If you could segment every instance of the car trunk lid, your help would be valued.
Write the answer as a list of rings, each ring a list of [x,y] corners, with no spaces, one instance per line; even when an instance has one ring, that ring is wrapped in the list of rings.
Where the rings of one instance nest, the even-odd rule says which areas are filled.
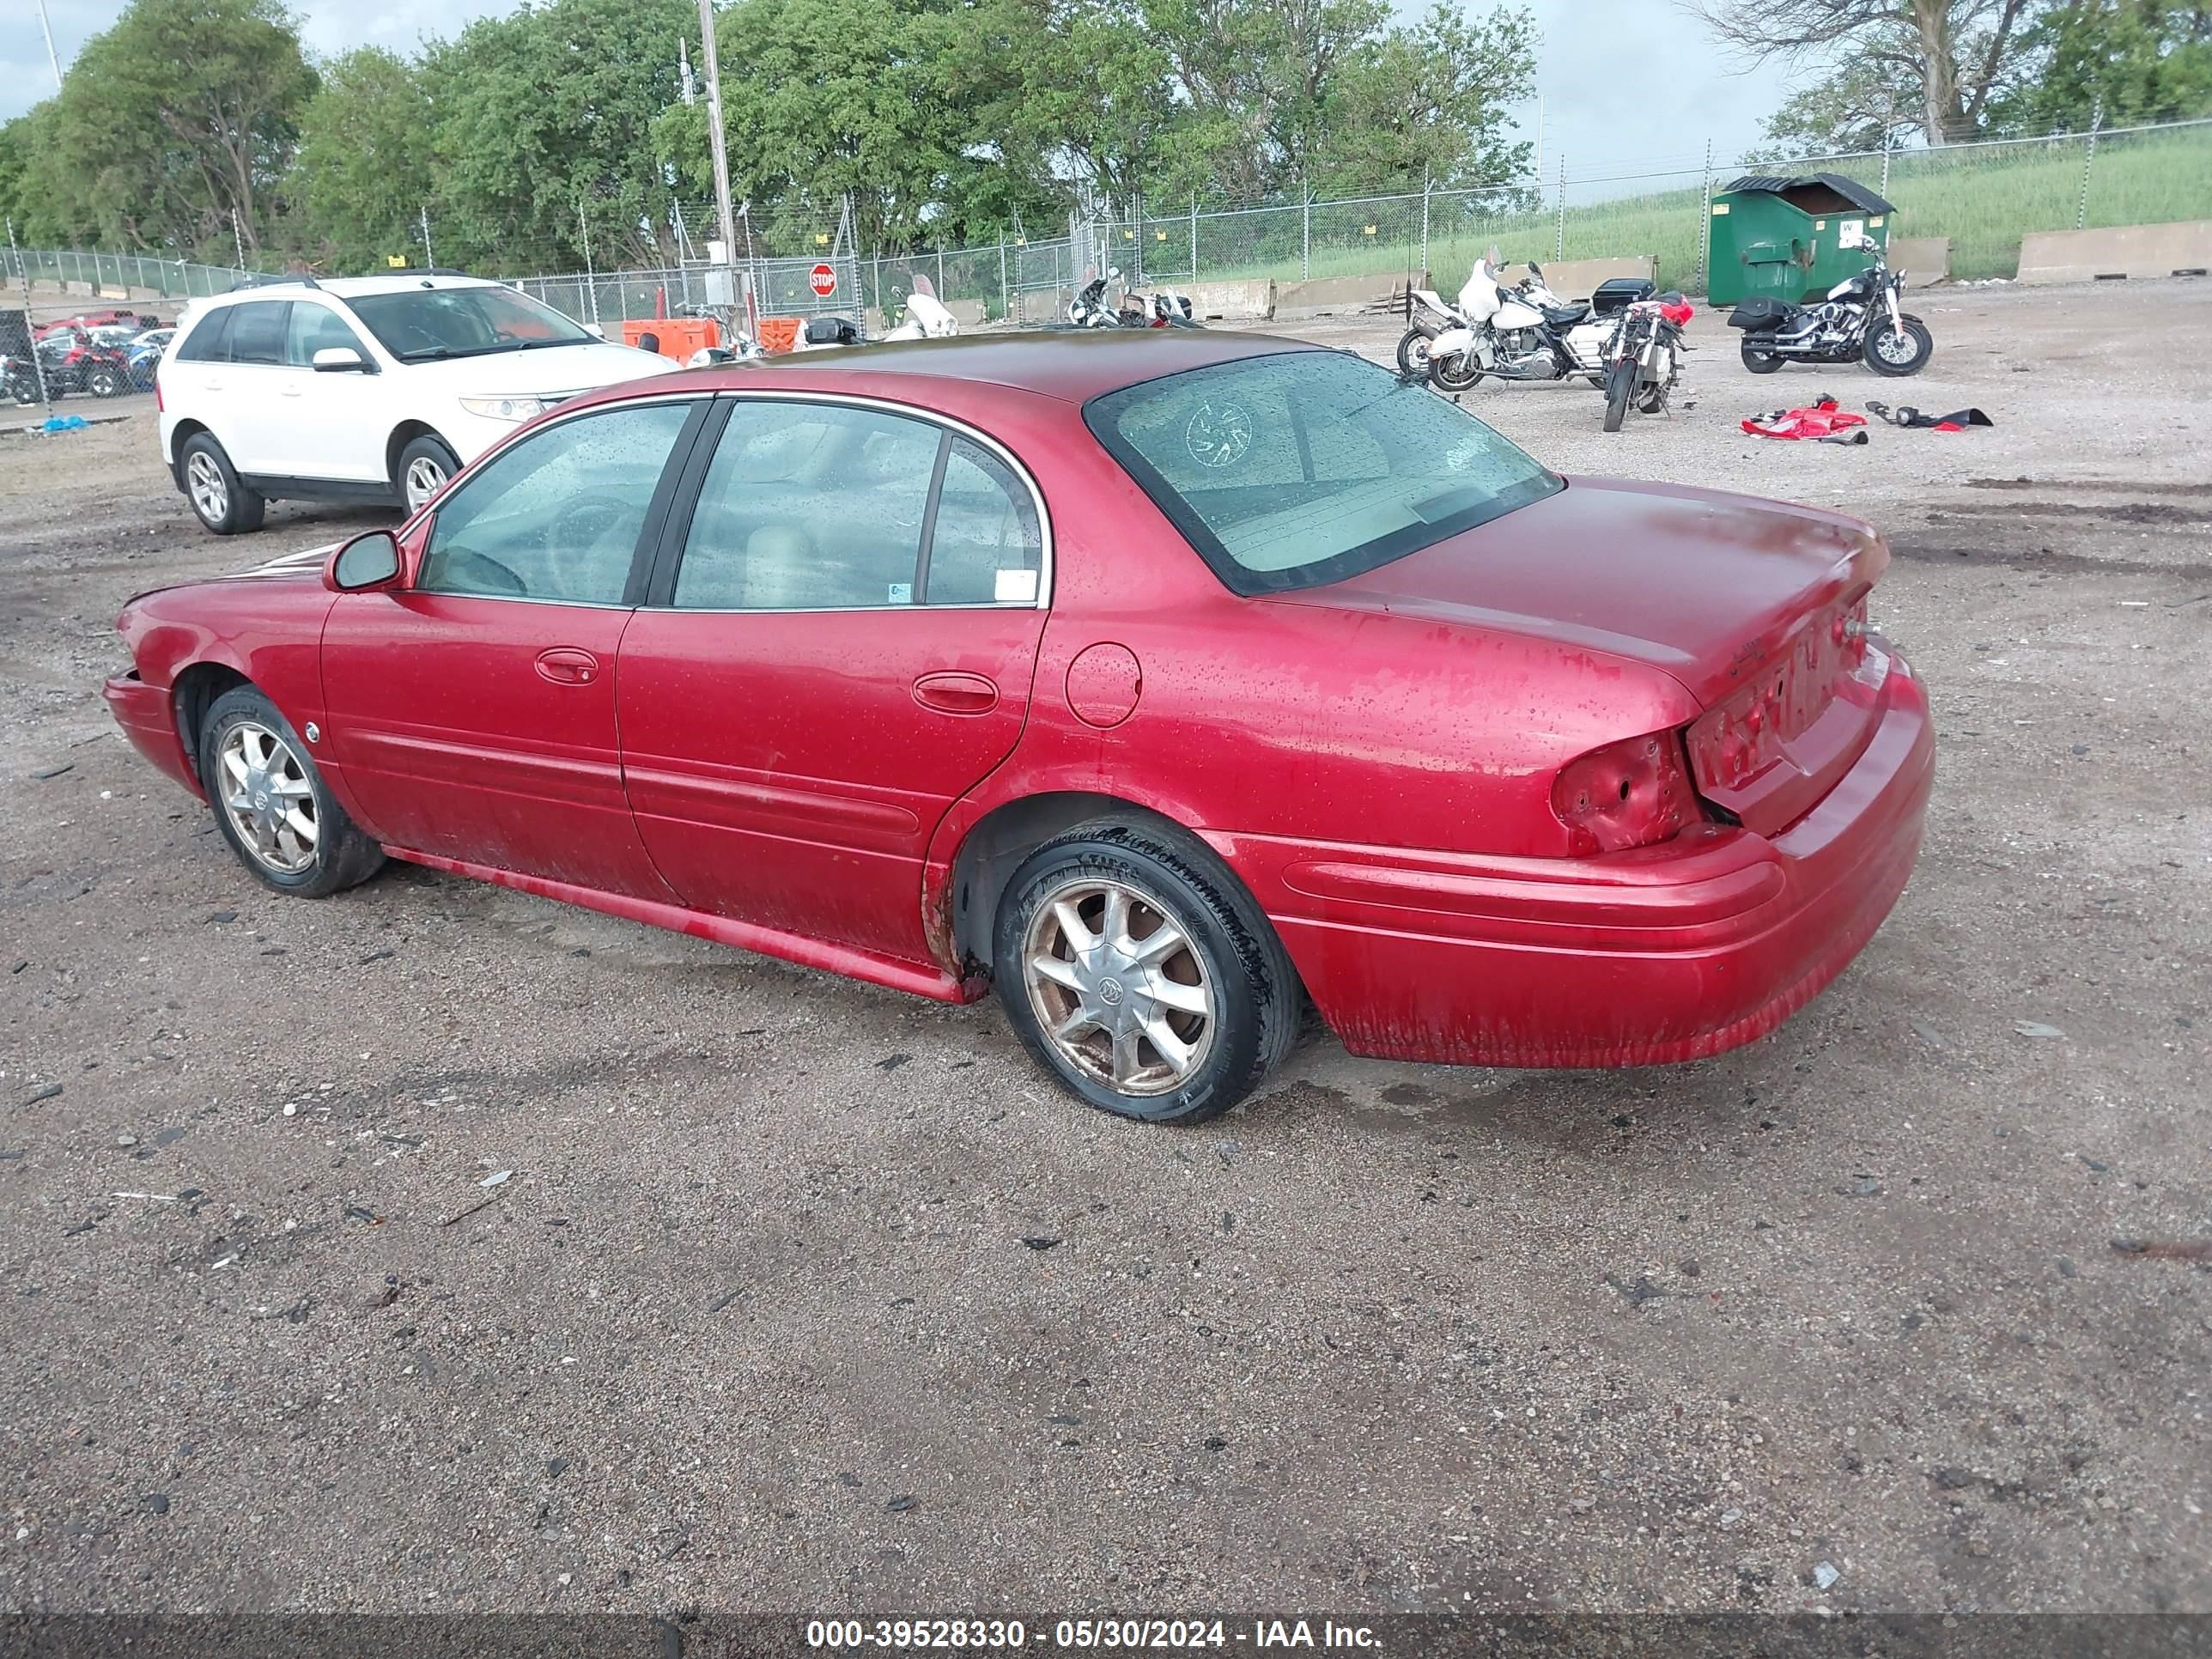
[[[1728,815],[1765,834],[1783,829],[1823,796],[1870,739],[1884,656],[1866,644],[1863,599],[1889,557],[1882,540],[1861,521],[1818,509],[1680,486],[1575,477],[1565,490],[1357,577],[1286,598],[1547,636],[1603,656],[1643,663],[1674,676],[1705,710],[1684,734],[1698,793]]]

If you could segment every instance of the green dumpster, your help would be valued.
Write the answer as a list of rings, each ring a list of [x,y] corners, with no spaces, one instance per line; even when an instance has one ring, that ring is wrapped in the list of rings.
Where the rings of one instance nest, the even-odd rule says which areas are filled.
[[[1792,304],[1820,294],[1866,266],[1867,255],[1846,245],[1865,236],[1887,248],[1894,208],[1871,190],[1841,174],[1820,173],[1796,177],[1746,175],[1714,197],[1708,224],[1708,301],[1715,305],[1736,303],[1747,297],[1768,297]]]

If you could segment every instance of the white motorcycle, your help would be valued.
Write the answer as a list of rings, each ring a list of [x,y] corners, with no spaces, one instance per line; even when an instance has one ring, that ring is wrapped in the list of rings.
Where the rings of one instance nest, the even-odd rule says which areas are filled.
[[[1439,390],[1455,393],[1473,387],[1486,374],[1502,380],[1551,381],[1581,376],[1595,387],[1604,386],[1604,343],[1612,329],[1612,318],[1597,314],[1589,301],[1566,302],[1544,285],[1540,266],[1530,264],[1530,278],[1517,289],[1505,287],[1498,279],[1499,252],[1494,246],[1477,263],[1459,295],[1457,310],[1465,321],[1437,335],[1429,345],[1428,378]]]
[[[1436,290],[1415,288],[1409,292],[1408,327],[1397,345],[1396,360],[1401,377],[1416,381],[1427,374],[1435,341],[1448,331],[1466,328],[1468,320],[1456,306],[1443,300]]]
[[[915,274],[901,321],[883,337],[888,341],[949,337],[958,334],[957,320],[935,295],[933,284],[926,275]]]

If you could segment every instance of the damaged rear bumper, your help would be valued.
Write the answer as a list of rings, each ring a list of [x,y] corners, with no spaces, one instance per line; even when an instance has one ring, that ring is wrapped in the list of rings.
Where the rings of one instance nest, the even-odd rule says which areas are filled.
[[[1704,824],[1661,846],[1580,860],[1492,859],[1342,847],[1243,844],[1238,862],[1258,860],[1273,921],[1322,1015],[1351,1052],[1403,1060],[1513,1066],[1591,1067],[1675,1062],[1706,1057],[1765,1036],[1819,994],[1865,945],[1903,892],[1917,854],[1934,769],[1934,734],[1923,684],[1897,659],[1884,690],[1878,725],[1858,760],[1816,805],[1771,838],[1733,825]]]

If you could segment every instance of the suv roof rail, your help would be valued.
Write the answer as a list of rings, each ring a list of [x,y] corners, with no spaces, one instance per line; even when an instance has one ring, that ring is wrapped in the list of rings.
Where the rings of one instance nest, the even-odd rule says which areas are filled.
[[[368,275],[375,276],[426,276],[469,277],[471,273],[452,268],[431,266],[396,268],[371,271]]]
[[[234,282],[227,291],[234,292],[266,286],[303,285],[312,289],[319,289],[320,285],[313,276],[306,273],[276,275],[247,274]]]

